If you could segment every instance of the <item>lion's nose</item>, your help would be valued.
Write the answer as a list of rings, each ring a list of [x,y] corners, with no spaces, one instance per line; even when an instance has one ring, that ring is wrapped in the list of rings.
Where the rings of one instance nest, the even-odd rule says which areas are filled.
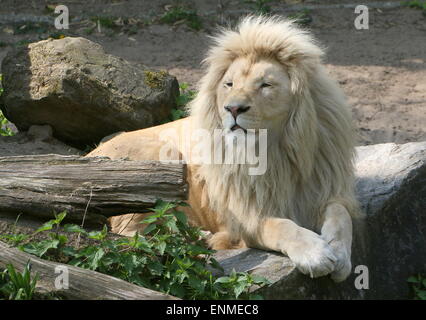
[[[250,106],[238,105],[234,106],[225,106],[224,108],[231,113],[234,118],[236,119],[239,114],[246,112],[250,109]]]

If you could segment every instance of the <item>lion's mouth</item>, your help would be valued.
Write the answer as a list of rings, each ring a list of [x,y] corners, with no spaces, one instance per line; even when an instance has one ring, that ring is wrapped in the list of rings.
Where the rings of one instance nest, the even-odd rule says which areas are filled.
[[[240,129],[244,131],[246,134],[247,132],[248,131],[244,128],[243,128],[237,124],[235,124],[231,127],[231,131],[234,131]]]

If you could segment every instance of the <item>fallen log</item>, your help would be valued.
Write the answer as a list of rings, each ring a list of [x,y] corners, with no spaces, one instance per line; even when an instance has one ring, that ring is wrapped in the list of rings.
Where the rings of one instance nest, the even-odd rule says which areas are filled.
[[[184,165],[178,164],[165,164],[158,161],[143,161],[111,160],[105,157],[87,158],[75,156],[45,155],[26,156],[0,157],[0,211],[5,213],[34,215],[42,219],[51,218],[54,212],[68,211],[67,218],[80,221],[87,215],[86,222],[104,223],[107,216],[137,212],[141,212],[153,206],[158,198],[166,201],[181,201],[187,198],[187,188]]]
[[[12,264],[20,273],[29,261],[31,265],[31,274],[33,278],[37,273],[39,277],[37,284],[37,289],[44,292],[55,293],[62,297],[69,299],[96,300],[178,300],[178,298],[135,285],[108,275],[68,265],[47,261],[25,253],[15,248],[10,247],[5,243],[0,241],[0,267],[4,269],[8,263]],[[64,281],[59,281],[57,277],[62,277]],[[67,282],[65,276],[66,272],[68,277]]]

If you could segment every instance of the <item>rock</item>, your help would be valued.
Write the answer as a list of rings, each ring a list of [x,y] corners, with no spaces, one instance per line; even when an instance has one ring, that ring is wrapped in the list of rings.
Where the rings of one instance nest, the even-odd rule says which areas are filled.
[[[82,155],[83,152],[65,144],[52,137],[52,128],[47,125],[43,126],[31,126],[27,132],[19,132],[13,136],[0,136],[0,157],[10,156],[27,155],[52,154],[69,155]]]
[[[392,143],[358,147],[356,164],[357,184],[357,194],[367,218],[362,221],[354,221],[354,237],[352,261],[353,267],[365,265],[368,269],[368,289],[356,289],[355,280],[360,274],[353,273],[345,282],[336,284],[328,277],[312,279],[300,273],[289,259],[283,255],[252,249],[226,250],[217,252],[215,257],[225,269],[225,274],[229,274],[232,270],[245,271],[264,276],[272,282],[271,286],[256,290],[266,299],[411,299],[413,295],[406,278],[426,271],[426,141],[399,145]]]
[[[129,131],[148,127],[159,124],[169,116],[179,92],[177,80],[165,72],[152,70],[142,65],[128,62],[122,59],[105,53],[101,46],[84,38],[67,37],[59,40],[49,39],[18,48],[10,52],[3,61],[2,66],[4,92],[1,98],[0,106],[7,118],[17,126],[20,131],[27,131],[31,125],[51,125],[55,138],[80,148],[97,143],[104,137],[118,131]]]
[[[53,135],[53,130],[51,126],[47,125],[42,126],[34,125],[29,128],[27,135],[33,139],[34,140],[44,141],[46,142],[52,139]]]

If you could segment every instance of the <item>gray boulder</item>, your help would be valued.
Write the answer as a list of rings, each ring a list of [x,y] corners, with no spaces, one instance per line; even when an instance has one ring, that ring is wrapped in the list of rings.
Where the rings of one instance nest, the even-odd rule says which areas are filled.
[[[367,273],[363,271],[357,274],[353,273],[346,281],[336,284],[328,277],[312,279],[300,273],[289,259],[283,255],[252,249],[227,250],[219,251],[215,257],[224,268],[226,275],[234,269],[264,276],[272,282],[272,286],[255,289],[267,299],[411,299],[413,294],[406,278],[426,271],[426,141],[399,145],[392,143],[358,147],[356,164],[357,182],[357,194],[366,216],[365,220],[354,222],[354,237],[352,261],[354,267],[362,265],[368,268],[368,282],[360,281],[369,289],[357,289],[355,285],[356,278]]]
[[[176,79],[165,72],[152,70],[142,65],[128,62],[120,58],[105,53],[101,46],[84,38],[67,37],[59,40],[46,40],[31,44],[27,47],[18,48],[10,52],[3,61],[2,66],[4,92],[1,98],[0,106],[6,117],[16,125],[20,131],[26,131],[32,125],[52,125],[54,136],[67,143],[80,147],[97,143],[104,137],[118,131],[129,131],[152,126],[161,123],[170,115],[171,109],[175,107],[175,99],[179,93],[178,83]]]

